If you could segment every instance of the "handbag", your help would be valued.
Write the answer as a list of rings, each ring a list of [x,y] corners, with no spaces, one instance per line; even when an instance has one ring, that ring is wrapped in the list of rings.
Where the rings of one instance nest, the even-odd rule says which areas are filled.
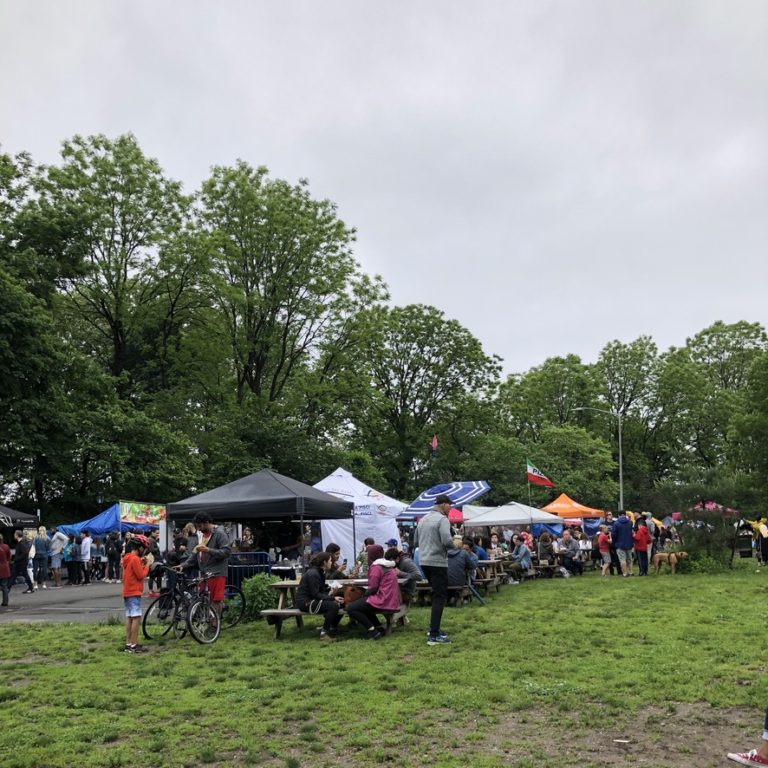
[[[36,554],[36,549],[34,543],[30,546],[28,558],[33,560]]]
[[[345,606],[353,602],[361,597],[365,594],[365,589],[359,586],[347,584],[343,586],[343,590],[344,604]]]

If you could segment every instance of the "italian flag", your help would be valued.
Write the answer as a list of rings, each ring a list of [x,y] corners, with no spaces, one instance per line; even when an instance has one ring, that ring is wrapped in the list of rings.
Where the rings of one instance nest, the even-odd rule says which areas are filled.
[[[552,488],[555,487],[553,482],[550,480],[537,468],[527,459],[527,478],[528,482],[533,484]]]

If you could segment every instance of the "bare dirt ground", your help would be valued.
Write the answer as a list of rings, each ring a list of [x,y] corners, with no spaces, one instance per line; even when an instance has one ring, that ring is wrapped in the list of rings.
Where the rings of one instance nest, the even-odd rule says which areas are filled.
[[[592,729],[568,730],[552,733],[550,722],[541,722],[534,713],[512,713],[500,722],[495,733],[485,744],[498,744],[498,750],[504,753],[510,766],[578,766],[582,768],[632,766],[717,768],[736,764],[726,758],[727,752],[746,751],[758,745],[761,737],[763,713],[745,709],[718,709],[702,704],[671,704],[667,707],[644,710],[630,720],[596,723]]]

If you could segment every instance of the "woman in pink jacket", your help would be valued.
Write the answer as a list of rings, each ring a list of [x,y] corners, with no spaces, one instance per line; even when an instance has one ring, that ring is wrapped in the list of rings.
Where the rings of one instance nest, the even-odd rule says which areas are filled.
[[[369,561],[368,578],[368,587],[362,597],[347,606],[347,611],[351,619],[356,621],[366,629],[365,638],[377,640],[384,636],[385,631],[379,619],[378,612],[397,612],[401,605],[397,566],[400,556],[399,550],[395,547],[388,549],[385,554],[380,545],[369,545],[368,550]]]

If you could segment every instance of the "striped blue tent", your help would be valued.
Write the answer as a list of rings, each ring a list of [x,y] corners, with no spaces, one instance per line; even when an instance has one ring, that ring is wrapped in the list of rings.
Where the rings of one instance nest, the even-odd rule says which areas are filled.
[[[491,486],[485,481],[455,481],[455,482],[439,484],[423,492],[404,510],[404,515],[424,515],[434,507],[436,497],[443,494],[448,496],[455,507],[460,507],[465,504],[469,504],[489,491]]]

